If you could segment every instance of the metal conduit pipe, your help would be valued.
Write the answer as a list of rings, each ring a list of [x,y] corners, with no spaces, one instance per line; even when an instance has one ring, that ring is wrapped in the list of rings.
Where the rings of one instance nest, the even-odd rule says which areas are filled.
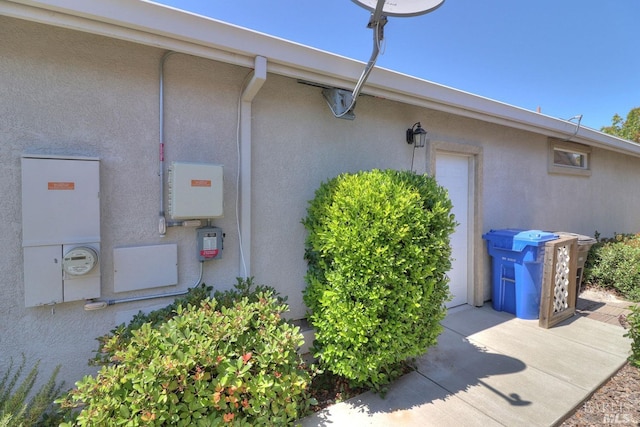
[[[85,311],[90,311],[102,309],[115,304],[131,302],[177,296],[186,295],[188,290],[180,291],[169,293],[149,295],[103,301],[97,300],[89,301],[85,303],[84,308]],[[200,260],[199,275],[197,280],[193,283],[192,288],[199,286],[202,281],[203,275],[203,266],[204,262]]]
[[[159,68],[159,172],[158,170],[160,188],[159,193],[159,219],[158,228],[159,234],[163,237],[165,236],[167,226],[164,208],[164,66],[167,58],[176,52],[172,51],[168,51],[162,57]]]

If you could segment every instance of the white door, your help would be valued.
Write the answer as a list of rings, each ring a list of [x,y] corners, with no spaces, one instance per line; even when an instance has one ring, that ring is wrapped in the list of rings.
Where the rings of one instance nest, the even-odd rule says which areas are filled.
[[[436,179],[439,184],[447,189],[453,205],[452,211],[458,224],[454,232],[451,236],[452,256],[452,268],[448,274],[450,279],[449,286],[454,299],[447,303],[447,307],[453,307],[467,303],[472,296],[470,279],[471,275],[470,261],[472,258],[469,253],[472,224],[471,205],[472,195],[469,178],[470,174],[471,157],[463,155],[439,153],[436,156]]]

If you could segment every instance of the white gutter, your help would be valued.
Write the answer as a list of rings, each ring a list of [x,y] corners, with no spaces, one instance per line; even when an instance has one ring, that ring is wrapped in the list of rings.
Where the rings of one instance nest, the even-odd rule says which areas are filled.
[[[219,21],[143,0],[12,0],[0,2],[0,14],[148,45],[251,68],[256,55],[269,58],[268,72],[332,87],[349,88],[357,81],[364,63]],[[573,134],[576,128],[574,123],[534,112],[381,68],[374,68],[362,93],[400,102],[564,139]],[[640,145],[581,126],[572,141],[640,157]]]
[[[238,213],[238,229],[240,245],[240,275],[246,278],[251,276],[251,210],[252,169],[251,160],[252,136],[251,132],[252,118],[252,101],[266,80],[267,68],[267,61],[265,57],[256,56],[254,62],[254,69],[250,76],[250,79],[244,88],[240,99],[239,126],[239,147],[238,196],[239,200]]]

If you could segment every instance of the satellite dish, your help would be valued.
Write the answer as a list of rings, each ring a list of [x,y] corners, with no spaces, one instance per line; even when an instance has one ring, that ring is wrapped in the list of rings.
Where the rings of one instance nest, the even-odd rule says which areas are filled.
[[[387,22],[387,16],[407,17],[425,14],[437,9],[446,0],[351,0],[355,3],[372,12],[368,26],[373,32],[373,50],[369,61],[356,85],[355,89],[350,93],[344,89],[332,88],[324,88],[322,93],[326,101],[336,118],[353,120],[355,116],[353,111],[358,96],[362,88],[374,66],[378,56],[381,42],[384,36],[384,27]]]
[[[385,0],[382,11],[383,15],[401,17],[415,16],[428,13],[438,8],[445,0]],[[372,12],[375,11],[378,0],[351,0],[357,4]]]

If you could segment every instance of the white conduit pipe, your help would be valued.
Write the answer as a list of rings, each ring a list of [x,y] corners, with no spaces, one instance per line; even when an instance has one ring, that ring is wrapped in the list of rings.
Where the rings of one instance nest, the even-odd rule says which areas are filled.
[[[88,301],[84,306],[84,311],[90,311],[102,309],[108,306],[123,303],[131,302],[177,296],[186,295],[188,290],[180,291],[169,293],[149,295],[103,301]],[[197,280],[193,283],[192,288],[199,286],[202,281],[203,273],[203,266],[204,262],[200,260],[199,275]]]
[[[251,177],[252,170],[251,161],[251,153],[252,137],[251,133],[252,115],[252,101],[266,80],[267,68],[267,61],[265,57],[255,56],[254,69],[250,75],[250,79],[244,87],[239,100],[238,137],[238,161],[237,184],[236,213],[238,221],[238,233],[240,245],[240,277],[250,277],[251,273]]]

